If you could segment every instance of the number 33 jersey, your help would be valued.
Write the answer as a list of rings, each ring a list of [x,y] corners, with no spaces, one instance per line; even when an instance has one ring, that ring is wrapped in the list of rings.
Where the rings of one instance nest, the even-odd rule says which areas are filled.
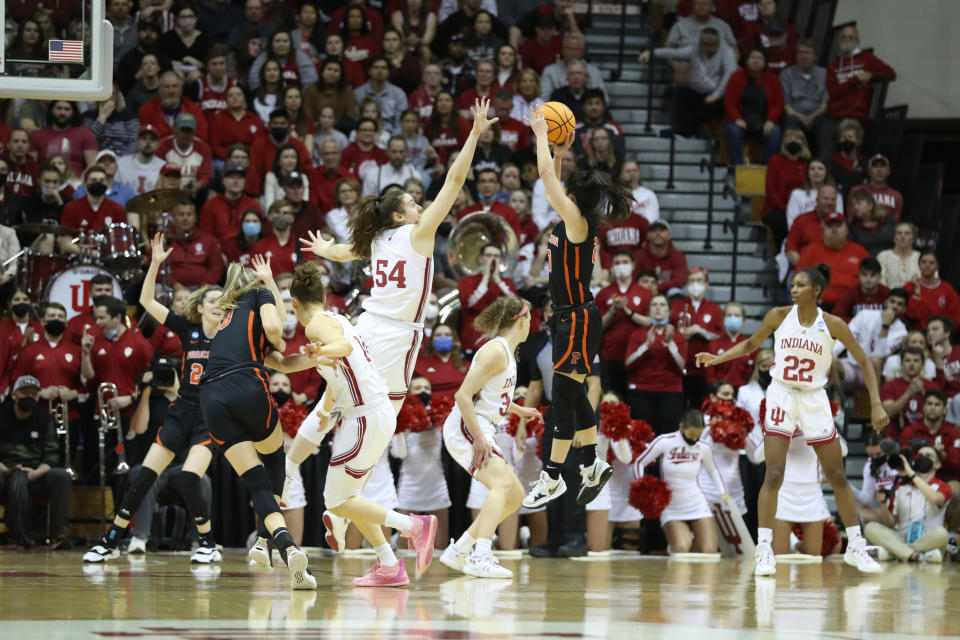
[[[371,250],[371,267],[373,284],[370,297],[365,300],[362,305],[365,310],[387,318],[407,322],[422,323],[432,285],[434,267],[432,258],[421,256],[413,248],[410,236],[415,224],[405,225],[382,232],[373,240]]]
[[[494,374],[474,397],[474,408],[477,415],[483,418],[493,425],[499,424],[506,415],[513,398],[517,377],[517,367],[515,358],[506,340],[501,337],[496,337],[485,344],[476,352],[475,359],[479,356],[481,351],[488,349],[504,349],[508,357],[508,366],[501,372]]]
[[[789,387],[803,389],[821,389],[825,386],[832,361],[832,354],[835,340],[831,335],[824,319],[822,310],[818,308],[816,319],[811,327],[803,327],[799,321],[797,305],[794,305],[774,334],[775,361],[771,371],[772,378]]]

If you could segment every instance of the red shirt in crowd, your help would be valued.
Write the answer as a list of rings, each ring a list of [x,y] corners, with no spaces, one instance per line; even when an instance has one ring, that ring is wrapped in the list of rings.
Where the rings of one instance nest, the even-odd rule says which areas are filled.
[[[531,133],[530,127],[519,121],[513,118],[507,118],[506,121],[500,121],[500,143],[504,145],[514,152],[531,147],[531,141],[530,137]]]
[[[638,328],[631,334],[626,353],[626,367],[629,374],[628,389],[657,392],[682,392],[682,370],[667,345],[666,331],[657,331],[653,342],[642,355],[630,361],[631,356],[646,342],[649,331],[655,328],[651,326]],[[676,345],[680,358],[686,360],[687,346],[683,335],[675,330],[671,339]]]
[[[936,369],[936,382],[944,391],[951,398],[960,392],[960,345],[953,345],[951,351],[944,360],[944,367]]]
[[[144,336],[136,329],[126,329],[115,342],[102,337],[95,342],[91,351],[91,360],[95,371],[97,384],[108,381],[116,384],[118,396],[132,395],[136,393],[138,380],[141,373],[149,367],[152,359],[153,348]],[[130,416],[135,406],[131,405],[121,412],[124,417]]]
[[[198,228],[215,236],[222,247],[235,245],[239,230],[241,217],[246,210],[254,209],[262,218],[262,213],[260,205],[257,201],[245,195],[236,200],[228,200],[224,194],[219,194],[205,202],[200,212]]]
[[[175,144],[172,136],[161,140],[158,146],[156,156],[165,160],[169,164],[180,166],[182,183],[188,182],[192,179],[201,186],[208,185],[212,177],[212,152],[210,146],[201,139],[195,138],[190,146],[183,151]]]
[[[427,378],[431,384],[433,398],[452,397],[459,388],[465,377],[465,372],[455,367],[451,358],[445,362],[438,355],[422,353],[416,363],[413,376],[422,376]]]
[[[31,319],[22,327],[15,322],[12,317],[0,321],[0,394],[6,393],[15,381],[11,376],[18,357],[24,347],[24,339],[25,333],[28,328],[33,330],[33,337],[31,341],[38,340],[44,333],[43,326],[35,320]]]
[[[385,150],[375,145],[370,149],[366,151],[362,150],[356,142],[351,142],[348,146],[344,148],[341,154],[340,169],[349,173],[355,176],[362,181],[367,172],[375,168],[380,165],[388,163],[389,160]]]
[[[197,82],[199,107],[207,119],[208,124],[211,125],[211,137],[213,134],[213,123],[212,118],[218,114],[227,110],[228,108],[226,97],[228,90],[232,87],[237,85],[237,80],[229,76],[224,76],[221,87],[214,87],[210,82],[208,75],[204,73]]]
[[[900,437],[900,447],[909,447],[911,440],[917,438],[925,440],[930,446],[943,448],[946,457],[942,462],[941,468],[937,473],[937,477],[945,481],[956,480],[960,479],[960,430],[950,423],[943,422],[936,434],[932,434],[924,422],[920,421],[906,427]]]
[[[800,253],[797,269],[814,267],[821,263],[827,263],[831,269],[831,275],[830,282],[822,297],[823,302],[831,307],[837,303],[848,288],[858,287],[859,283],[859,266],[861,261],[870,255],[863,246],[855,242],[848,240],[841,249],[835,250],[827,247],[822,241],[807,246]]]
[[[776,74],[766,69],[755,79],[750,77],[746,68],[740,68],[732,74],[728,83],[724,97],[725,117],[724,122],[732,122],[742,118],[740,107],[742,95],[749,81],[762,88],[766,99],[767,112],[765,120],[777,123],[783,113],[784,101],[781,84]]]
[[[923,420],[923,396],[926,391],[938,388],[936,384],[923,378],[923,391],[910,397],[898,415],[890,415],[890,421],[885,436],[899,441],[902,431],[909,425]],[[896,378],[886,382],[882,386],[880,394],[881,401],[896,401],[909,389],[909,382],[903,378]]]
[[[459,131],[455,134],[446,126],[442,127],[439,132],[425,131],[425,134],[429,139],[431,145],[437,153],[436,163],[446,164],[449,156],[452,152],[460,149],[464,145],[469,134],[472,128],[472,123],[466,119],[460,118],[458,124]]]
[[[262,194],[265,175],[272,167],[278,147],[270,135],[263,135],[256,139],[250,149],[250,166],[247,173],[246,190],[252,195],[258,195]],[[294,146],[297,150],[301,167],[312,167],[312,161],[309,153],[301,141],[291,137],[284,142]]]
[[[240,119],[235,118],[229,111],[222,111],[211,118],[209,143],[214,157],[224,160],[231,145],[239,143],[250,149],[255,140],[263,136],[264,132],[263,120],[256,114],[249,110],[244,113]]]
[[[127,217],[125,208],[115,201],[105,198],[95,210],[91,205],[89,199],[85,196],[68,202],[65,206],[61,218],[61,224],[67,227],[78,229],[99,231],[114,223],[127,223]]]
[[[930,315],[943,315],[950,318],[955,327],[960,325],[960,298],[954,288],[946,281],[940,280],[937,285],[932,286],[919,282],[919,289],[911,282],[906,283],[904,289],[911,295],[911,304],[914,300],[923,301],[923,305],[916,305],[918,315],[924,316],[917,318],[924,327]]]
[[[893,216],[894,220],[899,221],[902,212],[903,204],[902,194],[897,190],[887,185],[875,185],[869,182],[864,184],[855,186],[849,191],[851,196],[859,191],[864,190],[870,193],[873,197],[877,205],[884,209]]]
[[[182,344],[178,336],[166,326],[160,325],[154,331],[150,337],[149,341],[155,353],[159,351],[165,356],[178,356],[182,354]]]
[[[896,79],[896,72],[888,65],[871,53],[857,50],[851,57],[838,56],[828,64],[826,74],[826,87],[829,95],[826,116],[834,119],[853,118],[862,121],[867,118],[872,90],[871,83],[862,83],[855,75],[861,71],[868,71],[872,76],[872,80],[887,80],[892,81]]]
[[[542,75],[544,68],[557,61],[561,58],[562,50],[562,43],[563,35],[558,33],[554,35],[546,46],[542,45],[535,37],[530,37],[524,40],[521,44],[518,52],[521,58],[524,68],[533,68],[537,73]]]
[[[184,112],[192,114],[196,120],[195,136],[204,141],[209,140],[208,124],[205,116],[199,106],[187,97],[182,97],[182,103],[176,114],[171,118],[162,105],[160,96],[157,96],[141,106],[138,112],[138,118],[142,127],[152,125],[160,140],[173,134],[173,124],[177,114]]]
[[[862,310],[883,310],[887,296],[890,289],[880,283],[875,292],[869,294],[864,292],[861,286],[852,287],[845,292],[834,307],[832,313],[848,323]]]
[[[710,383],[722,380],[730,383],[736,388],[747,384],[753,372],[758,351],[754,351],[748,355],[710,367],[706,369],[706,380]],[[750,337],[740,333],[734,339],[724,329],[718,338],[710,341],[707,351],[717,355],[722,354]]]
[[[281,245],[274,233],[265,236],[254,245],[249,252],[250,256],[262,255],[270,259],[270,265],[274,276],[284,273],[293,273],[298,263],[297,251],[298,247],[297,237],[291,234],[285,245]]]
[[[499,284],[488,278],[487,285],[482,285],[483,273],[462,277],[458,283],[461,306],[461,324],[460,333],[463,350],[475,351],[480,347],[483,341],[483,335],[474,326],[475,319],[483,310],[501,296],[506,295],[516,295],[517,291],[515,285],[511,279],[503,278]]]
[[[657,274],[659,282],[658,291],[665,294],[672,288],[682,288],[685,284],[687,276],[687,263],[686,256],[674,246],[671,241],[664,256],[656,256],[652,253],[649,244],[645,244],[637,255],[635,266],[635,274],[643,270],[652,270]]]
[[[794,221],[789,231],[785,244],[784,250],[799,253],[807,246],[814,243],[822,241],[823,235],[823,228],[818,214],[815,210],[800,215]]]
[[[675,327],[690,326],[698,325],[711,335],[708,337],[698,333],[687,338],[687,355],[686,366],[688,375],[706,376],[706,369],[696,367],[695,358],[697,353],[709,351],[709,343],[723,332],[723,312],[720,306],[704,298],[697,306],[689,299],[675,300],[671,305],[671,316],[670,321]]]
[[[218,282],[223,270],[223,264],[220,246],[215,237],[204,231],[196,228],[187,240],[181,239],[170,239],[170,246],[172,250],[169,260],[173,282],[188,287],[195,287],[214,282]]]
[[[417,112],[420,117],[422,126],[426,127],[432,114],[434,104],[436,100],[436,96],[430,95],[422,86],[409,95],[408,108]]]
[[[341,166],[336,167],[334,171],[330,173],[325,166],[319,166],[311,170],[308,175],[310,183],[310,199],[319,206],[323,214],[337,207],[334,190],[337,182],[343,178],[353,177],[349,170]]]
[[[8,161],[8,174],[5,192],[8,195],[27,198],[39,192],[39,164],[27,156],[24,162],[16,165],[12,160]],[[8,136],[2,136],[5,142]]]
[[[791,192],[795,189],[803,187],[805,183],[808,161],[801,158],[792,159],[781,153],[773,156],[768,163],[766,177],[766,197],[762,213],[764,217],[772,210],[786,211]]]
[[[616,311],[609,325],[603,330],[602,337],[601,353],[605,361],[615,361],[624,362],[626,353],[626,347],[631,335],[638,325],[628,318],[627,314],[621,311]],[[612,305],[613,300],[618,297],[623,297],[626,301],[627,308],[635,314],[646,315],[653,294],[645,288],[633,282],[623,291],[615,280],[599,292],[595,298],[595,303],[603,315],[607,313]]]
[[[103,337],[91,309],[89,308],[71,318],[67,323],[67,327],[64,336],[65,340],[80,347],[84,332],[91,334],[97,341]]]
[[[37,154],[37,159],[40,164],[45,164],[48,157],[55,154],[63,154],[68,160],[75,175],[81,176],[86,166],[86,161],[84,152],[88,150],[98,151],[98,144],[94,135],[90,129],[78,126],[59,131],[49,127],[34,130],[30,136],[30,146]]]
[[[81,350],[78,346],[67,341],[62,336],[58,343],[52,344],[43,337],[27,345],[20,353],[14,366],[10,381],[15,382],[21,375],[30,375],[38,379],[42,388],[53,386],[63,386],[76,391],[84,397],[89,391],[81,380]],[[79,419],[79,414],[75,402],[70,402],[69,419]]]
[[[642,246],[647,236],[647,231],[649,227],[649,221],[641,214],[633,212],[625,220],[621,220],[609,222],[605,221],[600,224],[599,231],[601,246],[600,254],[601,266],[605,269],[609,269],[612,262],[612,253],[618,249],[625,248],[632,250],[635,265],[639,258]]]

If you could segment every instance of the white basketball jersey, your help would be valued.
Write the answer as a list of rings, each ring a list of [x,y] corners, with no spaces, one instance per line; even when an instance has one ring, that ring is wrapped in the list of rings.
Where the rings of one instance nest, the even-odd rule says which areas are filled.
[[[355,407],[376,402],[388,396],[388,389],[369,356],[362,339],[353,326],[344,316],[330,312],[321,312],[324,316],[334,319],[340,324],[345,338],[352,344],[353,350],[348,356],[338,359],[335,367],[317,365],[317,369],[327,383],[327,393],[331,394],[335,407]]]
[[[421,256],[414,250],[410,237],[414,225],[408,224],[382,232],[373,240],[371,250],[371,265],[373,284],[370,297],[365,300],[362,305],[365,310],[390,319],[418,323],[422,323],[431,289],[434,266],[431,258]]]
[[[803,327],[800,323],[796,304],[794,306],[774,333],[775,362],[771,370],[772,378],[790,387],[805,389],[821,389],[825,386],[832,361],[832,354],[835,341],[831,335],[823,318],[823,312],[818,307],[816,319],[811,327]]]
[[[517,370],[516,361],[507,341],[501,337],[497,337],[482,346],[477,352],[475,359],[484,349],[501,348],[507,351],[508,357],[508,364],[505,370],[491,377],[483,387],[474,397],[474,408],[477,415],[484,418],[494,425],[499,424],[506,415],[512,401],[517,378]]]

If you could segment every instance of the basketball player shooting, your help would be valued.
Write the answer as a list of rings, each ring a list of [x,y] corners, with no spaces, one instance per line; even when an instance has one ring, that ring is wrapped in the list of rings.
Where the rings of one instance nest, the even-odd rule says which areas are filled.
[[[613,472],[612,467],[596,456],[597,431],[595,413],[589,401],[584,383],[601,345],[602,317],[589,288],[594,265],[598,260],[599,242],[598,226],[604,214],[611,219],[625,219],[629,214],[633,198],[629,189],[601,171],[575,171],[564,186],[559,179],[562,154],[573,145],[572,116],[558,113],[551,107],[551,131],[543,114],[549,109],[531,110],[529,118],[525,118],[536,136],[538,167],[548,202],[561,218],[548,239],[549,284],[554,312],[552,320],[554,374],[552,385],[552,406],[547,418],[547,427],[552,429],[553,437],[549,460],[533,488],[523,501],[523,506],[530,508],[538,507],[562,495],[567,488],[560,474],[576,432],[584,455],[585,464],[580,467],[582,481],[576,502],[581,505],[588,504],[598,495]],[[555,144],[552,156],[547,137]],[[525,433],[518,432],[518,439],[526,438]]]
[[[790,291],[794,306],[774,308],[767,313],[759,330],[748,339],[722,354],[697,353],[696,366],[712,366],[744,356],[758,349],[770,334],[774,333],[775,362],[771,370],[773,380],[767,390],[765,415],[763,423],[766,472],[758,503],[758,543],[755,551],[757,576],[774,575],[776,568],[772,539],[779,490],[783,480],[787,453],[794,430],[800,429],[817,454],[827,479],[834,490],[837,506],[848,536],[848,545],[843,561],[865,572],[880,572],[880,565],[866,552],[866,541],[862,534],[853,494],[847,480],[841,449],[828,398],[824,388],[831,363],[835,339],[839,340],[862,368],[871,403],[871,422],[877,433],[883,433],[889,421],[879,396],[877,376],[868,358],[843,321],[819,308],[818,302],[829,281],[830,267],[822,264],[814,268],[801,269],[794,277]]]

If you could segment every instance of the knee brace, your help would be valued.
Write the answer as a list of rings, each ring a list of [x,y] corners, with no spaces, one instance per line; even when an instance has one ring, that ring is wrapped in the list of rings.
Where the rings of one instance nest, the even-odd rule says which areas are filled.
[[[201,480],[200,476],[192,472],[186,471],[181,471],[172,479],[170,484],[176,489],[183,499],[196,525],[201,525],[205,523],[209,520],[209,515],[206,503],[203,497],[201,487]]]
[[[268,454],[261,454],[261,458],[272,489],[275,495],[280,495],[282,494],[285,477],[285,455],[282,446],[272,453]]]
[[[134,514],[142,502],[149,490],[156,481],[158,476],[155,471],[144,466],[140,470],[132,482],[129,490],[124,498],[121,506],[117,513],[120,517],[128,521],[132,519]]]
[[[261,464],[253,467],[240,476],[241,481],[250,494],[255,511],[260,516],[261,521],[271,514],[280,511],[274,496],[266,470]]]
[[[585,394],[583,384],[563,375],[555,374],[552,383],[552,407],[555,424],[553,432],[554,439],[567,440],[572,440],[577,427],[578,420],[577,411],[577,399],[579,394]]]
[[[583,431],[595,427],[597,423],[596,418],[596,413],[591,404],[588,398],[585,385],[581,385],[581,389],[579,394],[576,398],[576,431]]]

